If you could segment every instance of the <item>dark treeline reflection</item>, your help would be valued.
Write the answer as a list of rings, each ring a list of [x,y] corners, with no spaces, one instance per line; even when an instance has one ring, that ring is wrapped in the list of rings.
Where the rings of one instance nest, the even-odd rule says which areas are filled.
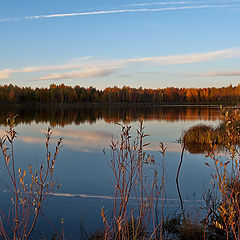
[[[192,106],[163,106],[159,107],[147,106],[127,106],[119,107],[121,106],[103,107],[78,107],[69,105],[71,106],[63,107],[58,106],[54,107],[40,107],[26,106],[18,107],[14,106],[2,107],[0,109],[0,124],[5,125],[8,117],[12,118],[13,116],[18,115],[16,122],[19,123],[30,123],[34,121],[37,123],[40,122],[50,123],[51,126],[64,126],[70,124],[74,124],[78,125],[85,122],[92,123],[96,122],[98,120],[103,120],[107,122],[117,122],[122,121],[126,123],[140,120],[138,119],[149,120],[163,120],[169,122],[191,120],[202,120],[206,121],[210,120],[214,121],[218,119],[218,108],[206,106],[202,107]]]

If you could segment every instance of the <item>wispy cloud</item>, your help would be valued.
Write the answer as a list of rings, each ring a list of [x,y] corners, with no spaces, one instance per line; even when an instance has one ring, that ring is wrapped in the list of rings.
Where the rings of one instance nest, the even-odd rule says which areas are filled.
[[[132,76],[133,75],[127,74],[119,74],[121,75],[117,75],[116,77],[121,78],[128,78]]]
[[[57,65],[43,66],[27,66],[20,69],[6,69],[0,70],[0,80],[9,79],[13,73],[28,73],[51,72],[43,76],[32,79],[33,80],[46,80],[53,79],[57,80],[62,79],[79,79],[96,77],[102,77],[107,76],[117,71],[122,68],[122,62],[113,60],[109,63],[107,59],[102,64],[102,60],[97,62],[93,59],[92,62],[86,61],[93,58],[84,58],[74,59],[64,64]],[[75,70],[73,71],[66,71],[67,70]]]
[[[129,9],[109,10],[102,11],[84,12],[77,13],[79,12],[72,13],[52,14],[44,15],[26,16],[25,19],[37,19],[48,18],[67,17],[79,16],[92,15],[113,14],[122,13],[127,13],[146,12],[152,12],[171,11],[181,10],[196,9],[216,8],[224,8],[231,7],[228,5],[201,5],[193,6],[195,5],[191,6],[186,6],[174,7],[154,8],[149,8]]]
[[[60,73],[53,73],[42,76],[38,78],[32,79],[35,80],[52,80],[71,79],[84,79],[96,77],[104,77],[109,75],[113,73],[119,69],[120,68],[114,67],[110,67],[105,69],[97,67],[91,67],[84,69],[75,71]]]
[[[129,4],[124,6],[127,7],[134,7],[147,6],[162,5],[179,5],[192,3],[193,2],[181,1],[175,1],[167,2],[169,1],[164,2],[164,1],[162,2],[151,2],[143,3]]]
[[[213,61],[221,59],[227,59],[240,57],[240,47],[236,47],[227,49],[216,51],[201,53],[197,53],[178,55],[161,56],[143,57],[123,59],[96,59],[92,57],[88,59],[82,58],[62,64],[49,66],[27,66],[20,69],[6,69],[0,70],[0,80],[9,79],[12,74],[23,73],[39,73],[44,72],[43,76],[37,76],[31,80],[49,80],[72,79],[82,79],[104,77],[116,73],[120,70],[124,69],[126,70],[131,67],[136,66],[144,68],[145,64],[147,66],[165,66],[169,65],[190,64],[196,63]],[[234,75],[238,75],[238,72],[235,72]],[[129,74],[124,73],[125,77]],[[215,74],[213,73],[207,73],[210,74]]]
[[[134,7],[149,6],[166,5],[194,5],[210,4],[212,5],[213,3],[216,8],[219,4],[228,3],[239,3],[240,1],[240,0],[215,0],[201,1],[197,1],[193,0],[195,1],[171,1],[153,2],[147,2],[143,3],[129,4],[125,5],[125,7]]]
[[[77,79],[89,78],[98,77],[102,77],[107,76],[116,72],[121,69],[127,68],[130,66],[138,64],[156,66],[176,65],[181,64],[191,64],[195,63],[212,61],[220,59],[224,59],[240,57],[240,48],[236,47],[237,48],[232,48],[218,51],[202,53],[196,53],[184,55],[157,56],[151,57],[137,58],[121,59],[104,60],[106,63],[102,65],[98,63],[93,64],[89,63],[89,66],[85,66],[80,70],[62,73],[53,73],[42,76],[35,80],[40,80]],[[69,65],[65,65],[55,66],[43,68],[31,67],[31,70],[58,70],[71,69],[84,66],[79,65]]]
[[[235,70],[237,71],[221,71],[209,72],[194,74],[188,74],[185,76],[196,77],[227,77],[236,76],[240,76],[240,70]]]
[[[57,65],[43,66],[29,66],[25,67],[18,71],[20,71],[25,73],[36,72],[49,71],[66,70],[79,68],[83,67],[88,66],[88,61],[94,58],[91,56],[84,56],[86,57],[77,58],[73,59],[68,62],[64,64]]]
[[[235,47],[237,48],[232,48],[218,51],[202,53],[196,53],[184,55],[177,55],[153,57],[137,58],[132,58],[127,60],[127,62],[132,63],[148,63],[152,65],[170,65],[181,64],[194,63],[210,61],[219,59],[240,57],[240,47]]]
[[[234,6],[228,4],[222,5],[212,5],[204,4],[206,5],[200,4],[202,5],[189,5],[172,7],[152,8],[143,8],[133,9],[131,8],[125,9],[110,10],[92,11],[82,12],[64,13],[48,14],[19,17],[4,18],[0,19],[0,22],[22,20],[47,19],[53,18],[72,17],[80,16],[95,15],[117,14],[126,13],[156,12],[167,11],[179,11],[183,10],[200,9],[206,9],[215,8],[213,9],[230,8]]]
[[[0,80],[8,79],[11,75],[11,74],[15,72],[15,70],[11,69],[4,69],[0,71]]]

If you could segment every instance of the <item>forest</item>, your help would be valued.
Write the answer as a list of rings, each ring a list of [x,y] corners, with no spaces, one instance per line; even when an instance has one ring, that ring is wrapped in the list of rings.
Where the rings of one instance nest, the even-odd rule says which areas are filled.
[[[11,85],[0,85],[0,103],[12,103],[16,104],[31,103],[105,103],[141,103],[164,104],[237,104],[240,100],[240,84],[237,86],[230,85],[226,87],[217,88],[213,87],[209,88],[175,88],[173,87],[153,89],[137,88],[133,88],[126,86],[119,88],[115,86],[106,88],[103,90],[99,90],[93,87],[86,88],[78,86],[73,87],[62,84],[60,85],[51,84],[48,88],[41,88],[21,87]]]

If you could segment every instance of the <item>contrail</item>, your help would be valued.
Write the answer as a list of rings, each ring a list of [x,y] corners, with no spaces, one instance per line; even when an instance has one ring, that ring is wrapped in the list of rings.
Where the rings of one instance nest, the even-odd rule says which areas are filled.
[[[153,2],[143,3],[129,4],[124,6],[127,7],[136,7],[145,6],[160,5],[179,5],[186,4],[190,4],[193,2],[179,1],[174,1],[170,2]]]
[[[124,13],[143,12],[154,12],[165,11],[182,10],[193,9],[212,8],[222,8],[229,7],[226,5],[217,6],[213,5],[200,5],[196,6],[187,6],[175,7],[159,8],[151,9],[147,8],[139,9],[126,9],[101,11],[87,12],[73,13],[53,14],[48,15],[44,15],[28,16],[24,18],[28,19],[32,19],[47,18],[66,17],[75,16],[92,15],[111,14],[120,13]]]
[[[47,19],[51,18],[68,17],[78,16],[95,15],[113,14],[126,13],[148,12],[152,12],[171,11],[184,10],[195,9],[222,8],[229,8],[233,6],[227,5],[198,5],[196,6],[185,6],[175,7],[155,8],[149,8],[129,9],[109,10],[98,11],[86,12],[65,13],[56,14],[38,15],[21,17],[5,18],[0,19],[0,22],[13,21],[27,19]]]

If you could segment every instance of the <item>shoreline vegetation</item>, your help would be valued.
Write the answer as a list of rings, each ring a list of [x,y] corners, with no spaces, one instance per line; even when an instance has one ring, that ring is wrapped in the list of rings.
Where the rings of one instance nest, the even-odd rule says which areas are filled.
[[[214,129],[206,125],[197,125],[184,132],[182,138],[182,147],[181,162],[184,150],[189,151],[188,146],[189,143],[194,145],[207,144],[210,146],[194,153],[204,153],[203,160],[210,170],[212,186],[207,190],[203,192],[203,199],[205,203],[205,215],[198,222],[195,214],[186,214],[183,203],[181,206],[181,211],[174,216],[169,216],[165,211],[166,197],[165,193],[166,181],[166,170],[165,153],[167,150],[160,141],[159,151],[160,155],[156,158],[147,154],[144,149],[149,143],[145,141],[147,135],[141,121],[137,130],[137,135],[136,139],[131,139],[130,126],[122,126],[122,133],[119,141],[112,141],[110,147],[109,159],[111,168],[115,177],[114,200],[113,212],[111,216],[106,216],[107,209],[102,209],[101,214],[104,225],[104,232],[94,234],[90,237],[84,239],[125,240],[163,240],[167,239],[190,240],[238,240],[240,232],[240,201],[239,194],[240,184],[239,141],[240,111],[238,107],[220,109],[220,117],[221,121],[218,127]],[[137,199],[137,205],[133,209],[129,203],[131,197]],[[155,173],[147,177],[143,174],[151,167]],[[225,153],[225,158],[218,156],[220,145],[222,146],[220,150]],[[178,174],[175,179],[178,185]]]
[[[228,87],[217,88],[213,87],[209,88],[178,88],[170,87],[161,89],[161,88],[156,89],[134,88],[126,86],[119,88],[115,86],[106,88],[104,90],[100,90],[93,87],[86,88],[78,86],[73,87],[62,84],[60,85],[51,84],[48,88],[42,88],[20,87],[11,85],[0,85],[0,104],[18,104],[50,104],[80,104],[89,105],[134,104],[169,105],[228,105],[232,105],[237,104],[240,100],[240,84],[236,86],[229,85]]]
[[[137,138],[132,140],[129,126],[122,126],[122,133],[119,141],[112,141],[110,147],[110,165],[115,177],[116,186],[114,190],[115,194],[113,213],[110,219],[105,215],[105,209],[102,209],[101,215],[104,223],[104,233],[97,238],[91,239],[120,240],[135,240],[139,239],[144,240],[158,240],[171,239],[188,240],[192,239],[217,240],[223,239],[230,240],[238,240],[240,232],[240,199],[239,195],[240,183],[239,179],[240,175],[240,160],[239,142],[240,132],[239,128],[240,124],[240,111],[238,106],[220,109],[220,117],[221,121],[218,127],[214,129],[206,125],[197,125],[184,132],[182,138],[182,151],[179,169],[181,164],[184,150],[188,150],[188,143],[208,145],[205,149],[201,149],[198,153],[204,153],[205,164],[210,168],[212,187],[202,194],[205,202],[205,216],[200,222],[194,222],[195,215],[186,215],[183,203],[181,206],[182,211],[177,216],[169,217],[165,212],[165,206],[166,194],[165,196],[166,172],[165,153],[167,150],[161,142],[159,148],[160,157],[155,158],[147,154],[144,149],[149,143],[145,141],[147,135],[141,121],[137,130]],[[133,208],[129,206],[129,199],[134,196],[138,201],[137,207]],[[143,174],[150,165],[154,171],[150,178]],[[219,150],[224,152],[225,158],[218,156]],[[176,178],[176,182],[179,189],[178,182],[178,172]],[[179,198],[181,202],[181,195],[179,190]],[[160,169],[156,167],[160,165]]]

